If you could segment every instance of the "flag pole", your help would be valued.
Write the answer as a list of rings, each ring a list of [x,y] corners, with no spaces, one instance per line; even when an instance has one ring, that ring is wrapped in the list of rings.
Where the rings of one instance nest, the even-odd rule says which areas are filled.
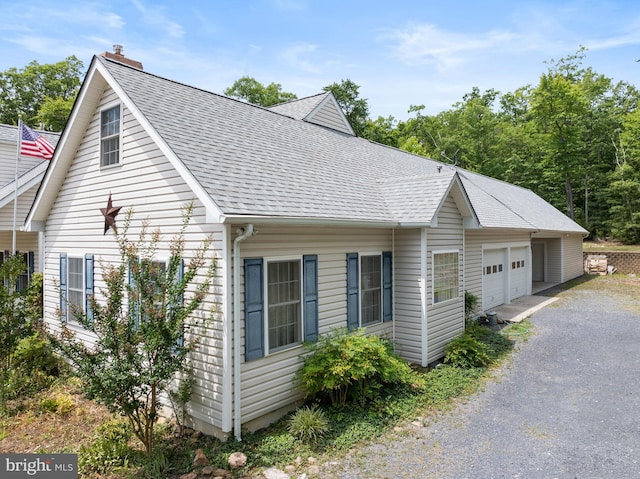
[[[14,199],[13,222],[12,249],[13,256],[17,254],[16,247],[17,208],[18,194],[18,187],[19,165],[20,156],[22,139],[22,122],[21,115],[19,115],[18,124],[18,141],[17,145],[16,166],[15,170],[14,191]]]

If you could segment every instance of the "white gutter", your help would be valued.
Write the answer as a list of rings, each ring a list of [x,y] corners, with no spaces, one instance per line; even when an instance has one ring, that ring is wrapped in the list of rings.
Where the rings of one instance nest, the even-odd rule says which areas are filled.
[[[237,441],[241,441],[241,426],[242,422],[241,411],[241,376],[240,372],[241,358],[240,341],[241,343],[240,306],[240,250],[239,243],[254,234],[253,224],[247,224],[245,228],[240,228],[241,234],[234,239],[233,248],[233,263],[234,315],[234,339],[233,337],[234,349],[233,367],[234,375],[234,434]]]
[[[236,215],[225,215],[223,221],[226,224],[245,224],[249,222],[272,225],[323,226],[340,226],[370,228],[407,228],[430,227],[434,226],[433,222],[409,222],[387,221],[373,221],[349,219],[315,218],[294,217],[272,216]]]

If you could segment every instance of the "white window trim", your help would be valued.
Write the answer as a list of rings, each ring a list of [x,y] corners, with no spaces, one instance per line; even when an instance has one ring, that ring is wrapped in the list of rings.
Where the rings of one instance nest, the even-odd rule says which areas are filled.
[[[359,327],[371,327],[383,323],[384,300],[383,283],[383,266],[382,261],[383,251],[376,251],[372,252],[358,252],[358,265],[359,269],[358,274],[358,298],[359,316],[358,314]],[[362,287],[362,258],[366,256],[377,256],[380,260],[380,290],[381,294],[380,307],[380,316],[379,321],[372,322],[364,324],[363,322],[362,305],[363,294]]]
[[[296,256],[285,256],[263,257],[263,295],[264,307],[263,311],[264,321],[263,327],[264,331],[263,339],[264,357],[276,354],[299,347],[303,344],[303,339],[305,335],[304,298],[304,286],[303,255]],[[271,351],[269,345],[269,307],[268,284],[268,271],[270,263],[287,262],[298,261],[299,265],[300,291],[299,290],[300,304],[300,326],[299,337],[297,341],[278,348]]]
[[[445,305],[448,303],[453,302],[459,300],[461,296],[459,291],[461,283],[460,274],[460,263],[461,251],[458,249],[444,249],[442,250],[432,250],[431,255],[431,273],[432,279],[431,290],[431,306],[438,306]],[[457,272],[458,280],[458,294],[454,297],[450,299],[438,302],[435,301],[435,256],[441,254],[449,254],[454,253],[458,255],[458,268]]]
[[[84,256],[67,255],[67,264],[66,273],[67,277],[66,292],[66,303],[67,309],[66,313],[67,323],[75,325],[81,324],[75,319],[71,309],[70,293],[71,289],[69,277],[71,259],[80,260],[82,272],[82,284],[80,290],[74,289],[74,291],[80,291],[82,296],[81,307],[82,312],[86,315],[85,304],[85,285],[87,280],[86,278],[85,257]]]
[[[99,143],[98,147],[99,151],[99,166],[101,170],[106,169],[115,168],[121,165],[123,159],[122,150],[123,140],[122,142],[124,109],[122,103],[118,101],[114,101],[104,105],[99,111],[99,120],[98,129]],[[102,165],[103,154],[102,145],[103,141],[102,132],[102,113],[117,106],[121,107],[120,108],[118,143],[118,150],[119,154],[117,163],[106,165]]]

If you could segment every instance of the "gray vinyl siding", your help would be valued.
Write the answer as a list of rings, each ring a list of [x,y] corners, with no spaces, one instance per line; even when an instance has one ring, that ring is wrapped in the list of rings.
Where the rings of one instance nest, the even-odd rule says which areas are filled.
[[[343,118],[332,102],[327,101],[327,102],[307,120],[313,123],[326,127],[349,134],[351,133],[346,126]]]
[[[257,234],[241,242],[241,263],[246,258],[295,258],[313,254],[318,256],[318,311],[319,331],[321,335],[340,327],[346,327],[346,254],[354,252],[363,253],[379,253],[392,250],[392,230],[332,228],[274,227],[255,224],[254,228]],[[303,398],[294,384],[294,375],[302,363],[301,354],[305,351],[301,345],[247,362],[243,361],[241,368],[242,422],[246,423],[288,406]],[[367,332],[391,338],[393,321],[367,326]],[[241,292],[240,304],[244,306],[244,274],[241,273]],[[242,321],[242,336],[244,339],[244,321]]]
[[[514,243],[530,242],[530,233],[503,229],[471,229],[465,231],[465,289],[476,296],[478,299],[478,310],[483,309],[482,303],[483,299],[483,267],[482,263],[483,259],[483,245],[496,245],[496,247]]]
[[[38,188],[38,186],[35,186],[21,194],[18,198],[18,205],[16,217],[16,225],[19,231],[22,228],[26,217],[29,211]],[[11,200],[2,208],[0,210],[0,230],[7,230],[12,231],[13,227],[14,205],[12,196]]]
[[[582,235],[574,234],[563,237],[563,272],[562,281],[564,282],[573,279],[582,275],[584,266],[583,259],[583,240]]]
[[[549,282],[558,283],[562,282],[562,238],[551,238],[546,240],[547,244],[547,264],[548,280]]]
[[[453,339],[464,331],[464,245],[463,220],[453,200],[449,196],[440,209],[438,216],[438,226],[427,230],[427,279],[428,283],[427,294],[427,355],[423,367],[443,357],[446,345]],[[433,252],[458,252],[458,297],[438,304],[433,304]]]
[[[18,129],[13,127],[10,132],[16,135],[14,142],[0,141],[0,187],[1,187],[15,180],[15,176],[17,155]],[[18,170],[20,174],[25,172],[45,161],[39,158],[27,156],[21,156],[18,165]]]
[[[23,252],[33,251],[35,255],[34,262],[36,273],[40,270],[39,266],[40,256],[38,242],[38,233],[21,231],[25,219],[28,213],[38,188],[39,187],[35,186],[19,196],[16,217],[16,247],[18,251]],[[12,251],[13,245],[13,227],[14,205],[13,200],[0,209],[0,251]]]
[[[418,229],[403,230],[396,230],[394,239],[395,253],[393,258],[395,275],[394,284],[395,313],[394,317],[395,325],[395,339],[396,351],[405,359],[413,363],[421,364],[423,357],[423,321],[426,321],[426,296],[423,266],[421,260],[423,253],[422,230]]]
[[[95,259],[95,292],[104,289],[100,261],[118,263],[120,256],[112,230],[103,235],[104,219],[99,208],[104,208],[111,192],[113,205],[123,207],[116,219],[119,228],[123,227],[127,210],[132,209],[133,215],[128,237],[134,240],[138,238],[145,220],[149,222],[149,233],[157,228],[162,232],[156,259],[169,259],[169,241],[179,230],[183,220],[181,208],[193,200],[194,195],[129,111],[122,106],[123,127],[121,133],[121,149],[120,164],[114,167],[100,168],[99,109],[94,113],[49,214],[45,234],[45,270],[44,293],[45,319],[54,330],[58,322],[56,311],[59,305],[59,292],[55,285],[59,275],[59,253],[66,253],[70,257],[82,257],[89,252]],[[222,316],[218,314],[208,321],[208,311],[221,309],[222,293],[209,295],[201,309],[195,313],[199,325],[190,330],[190,334],[196,334],[202,337],[200,346],[194,355],[195,384],[189,411],[194,417],[220,428],[222,420],[222,377],[223,349]],[[205,225],[205,211],[201,204],[195,202],[193,215],[186,232],[185,263],[188,264],[191,254],[207,236],[213,235],[213,251],[221,251],[223,238],[221,225]],[[100,107],[118,100],[113,91],[108,89],[101,98]],[[225,266],[219,261],[215,289],[221,292]],[[93,339],[76,326],[80,337],[89,342]]]

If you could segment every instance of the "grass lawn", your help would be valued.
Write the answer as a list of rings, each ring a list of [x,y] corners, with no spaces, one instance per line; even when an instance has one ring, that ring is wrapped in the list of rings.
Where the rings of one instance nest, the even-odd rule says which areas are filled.
[[[583,251],[592,253],[603,252],[640,252],[640,244],[631,245],[627,245],[616,242],[606,241],[583,241]]]

